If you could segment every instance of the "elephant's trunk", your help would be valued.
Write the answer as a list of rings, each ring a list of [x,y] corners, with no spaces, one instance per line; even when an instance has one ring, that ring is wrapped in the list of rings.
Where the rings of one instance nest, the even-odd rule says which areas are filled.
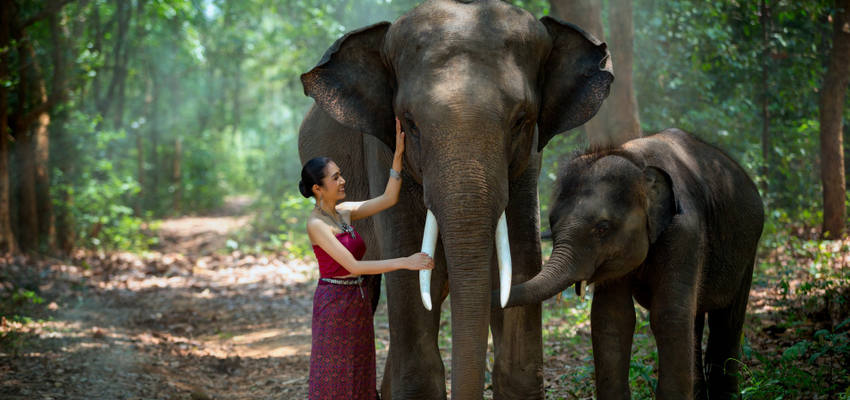
[[[450,193],[437,192],[438,188],[426,186],[426,202],[430,204],[439,226],[439,234],[446,260],[451,303],[452,338],[452,382],[464,382],[459,388],[456,383],[452,392],[452,398],[481,398],[484,384],[488,329],[490,321],[490,293],[495,284],[491,279],[491,267],[494,263],[495,235],[499,218],[507,203],[506,193],[493,189],[500,187],[495,183],[501,178],[506,180],[506,176],[482,173],[487,169],[464,166],[454,171],[468,171],[454,179],[462,179],[462,183],[455,183],[451,176],[441,182],[444,188],[463,188]]]
[[[529,280],[511,288],[509,300],[505,308],[509,307],[536,304],[555,295],[561,291],[580,281],[577,275],[578,266],[574,256],[569,246],[562,242],[556,242],[551,256],[536,276]]]

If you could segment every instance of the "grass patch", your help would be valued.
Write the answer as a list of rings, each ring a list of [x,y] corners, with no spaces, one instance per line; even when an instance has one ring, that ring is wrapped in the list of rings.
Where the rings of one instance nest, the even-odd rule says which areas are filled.
[[[39,322],[30,317],[40,309],[45,300],[39,296],[35,290],[19,287],[10,284],[0,292],[0,352],[17,355],[26,344],[30,334],[26,326]]]

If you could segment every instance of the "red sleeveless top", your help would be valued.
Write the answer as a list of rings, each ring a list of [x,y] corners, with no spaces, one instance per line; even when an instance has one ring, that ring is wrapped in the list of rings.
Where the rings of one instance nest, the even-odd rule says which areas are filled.
[[[321,278],[330,278],[348,275],[352,273],[347,270],[319,246],[312,245],[318,263]],[[361,236],[354,230],[355,237],[353,239],[350,234],[343,232],[335,235],[336,237],[357,260],[361,260],[365,253],[366,249],[365,243]]]

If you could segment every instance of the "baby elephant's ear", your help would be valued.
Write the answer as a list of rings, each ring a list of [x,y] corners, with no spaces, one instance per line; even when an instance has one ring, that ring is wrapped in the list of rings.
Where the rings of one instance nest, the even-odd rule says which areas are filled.
[[[614,78],[610,54],[605,43],[574,25],[547,16],[540,19],[551,37],[553,46],[543,66],[542,100],[539,122],[539,132],[538,151],[542,149],[551,138],[558,134],[582,125],[594,116],[609,93],[610,85]]]
[[[376,24],[348,33],[336,41],[326,52],[318,64],[311,70],[301,76],[305,94],[314,98],[318,106],[340,123],[361,132],[373,135],[394,149],[394,116],[392,103],[393,89],[393,77],[383,60],[381,51],[386,33],[390,25],[389,21]]]
[[[652,167],[648,167],[644,170],[647,198],[647,220],[649,239],[650,243],[654,243],[661,234],[671,222],[674,216],[677,212],[677,204],[673,188],[671,177],[664,171],[658,168]]]

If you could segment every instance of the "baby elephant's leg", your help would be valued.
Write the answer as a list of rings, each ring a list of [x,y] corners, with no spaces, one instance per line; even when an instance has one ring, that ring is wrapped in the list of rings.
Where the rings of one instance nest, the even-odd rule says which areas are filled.
[[[629,382],[628,378],[631,346],[635,323],[635,312],[629,283],[625,281],[615,281],[597,287],[594,292],[591,315],[592,341],[594,359],[596,391],[598,399],[630,399]]]
[[[696,297],[693,288],[684,287],[671,284],[668,289],[654,295],[650,312],[650,321],[652,330],[657,342],[659,362],[658,368],[659,374],[657,393],[657,398],[661,400],[668,399],[692,399],[694,394],[694,372],[695,361],[694,346]]]
[[[709,335],[706,356],[706,363],[708,370],[708,390],[710,399],[732,399],[741,397],[738,388],[738,371],[741,363],[740,356],[740,351],[742,332],[751,280],[751,273],[743,283],[732,304],[726,308],[709,312]]]

